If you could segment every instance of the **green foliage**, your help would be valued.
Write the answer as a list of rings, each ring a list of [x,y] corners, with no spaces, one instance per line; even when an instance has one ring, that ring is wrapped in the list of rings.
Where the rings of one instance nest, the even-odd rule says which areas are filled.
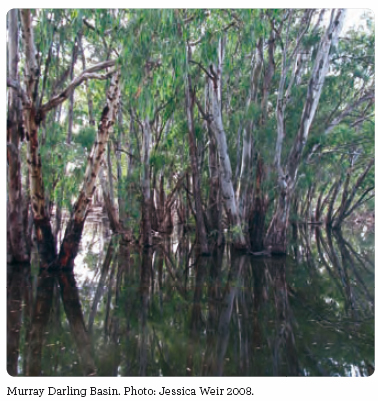
[[[173,173],[180,177],[190,167],[185,96],[186,76],[190,74],[197,101],[205,108],[207,76],[204,71],[217,66],[220,39],[224,39],[225,47],[222,68],[222,117],[233,174],[240,171],[242,140],[241,129],[253,123],[253,150],[250,181],[255,180],[257,153],[263,158],[266,171],[262,185],[264,195],[273,200],[277,194],[276,175],[274,171],[275,145],[277,135],[276,112],[277,92],[282,67],[284,43],[288,34],[288,71],[284,90],[288,87],[295,64],[289,57],[303,28],[302,21],[305,11],[292,9],[290,19],[287,10],[239,9],[183,10],[117,9],[44,9],[34,11],[34,33],[40,71],[39,93],[44,90],[43,103],[64,89],[70,81],[68,74],[75,46],[80,38],[85,53],[78,52],[73,75],[77,76],[83,69],[83,53],[87,67],[108,59],[114,59],[121,72],[121,122],[112,138],[111,157],[113,180],[121,180],[114,185],[116,197],[129,200],[125,203],[132,219],[140,218],[140,185],[142,138],[141,122],[148,118],[152,123],[151,178],[164,171],[166,191],[173,187]],[[313,181],[318,183],[314,198],[322,186],[329,188],[336,179],[346,176],[351,152],[359,152],[361,156],[352,172],[354,182],[374,153],[374,102],[360,104],[329,135],[325,134],[328,124],[361,95],[372,89],[374,80],[374,57],[375,39],[371,16],[367,13],[363,20],[366,28],[354,27],[342,36],[337,47],[331,49],[330,71],[326,79],[298,173],[297,194],[301,199]],[[75,89],[73,144],[66,145],[68,102],[64,103],[61,110],[52,110],[45,120],[45,141],[40,145],[45,188],[51,199],[63,199],[64,207],[71,208],[81,186],[87,157],[96,138],[96,132],[105,102],[105,95],[109,81],[91,79]],[[285,134],[281,160],[285,166],[300,124],[313,64],[324,29],[322,24],[313,29],[320,11],[316,10],[308,30],[302,38],[300,52],[303,56],[303,68],[292,86],[285,113]],[[208,139],[205,121],[195,104],[195,133],[197,142],[204,150],[201,161],[201,195],[205,200],[209,193]],[[256,46],[262,41],[263,70],[258,82],[256,99],[246,106],[250,93]],[[275,38],[273,51],[274,65],[266,105],[262,103],[268,70],[270,42],[273,26]],[[374,173],[371,169],[357,195],[373,184]],[[192,58],[197,64],[188,64],[186,47],[188,42],[196,42],[192,48]],[[20,40],[20,67],[22,72],[25,63],[23,44]],[[91,100],[95,126],[88,125]],[[129,156],[126,152],[132,155],[134,163],[129,175]],[[118,145],[123,151],[116,158],[113,150]],[[307,157],[316,147],[316,152],[308,162]]]

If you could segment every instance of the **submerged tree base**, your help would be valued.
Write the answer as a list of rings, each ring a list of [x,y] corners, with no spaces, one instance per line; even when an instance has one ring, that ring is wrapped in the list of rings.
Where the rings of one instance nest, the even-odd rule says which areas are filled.
[[[366,233],[363,242],[361,236],[338,232],[334,233],[299,225],[295,240],[289,243],[287,257],[261,252],[249,255],[228,244],[220,248],[214,241],[210,246],[211,256],[200,256],[200,249],[191,236],[163,237],[160,243],[146,249],[126,243],[120,234],[110,241],[90,223],[83,235],[83,248],[78,255],[80,275],[66,271],[54,272],[40,271],[38,281],[28,279],[30,266],[8,266],[8,370],[11,375],[78,376],[94,375],[105,376],[188,376],[332,376],[369,375],[373,366],[374,330],[374,235]],[[98,248],[97,253],[89,252],[91,245],[101,243],[105,238],[104,248]],[[317,345],[320,340],[327,345],[327,350]]]

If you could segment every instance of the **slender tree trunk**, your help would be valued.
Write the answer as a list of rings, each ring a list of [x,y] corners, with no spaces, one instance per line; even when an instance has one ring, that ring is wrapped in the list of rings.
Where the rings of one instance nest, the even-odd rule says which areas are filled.
[[[251,61],[251,81],[247,101],[245,106],[245,110],[248,116],[248,122],[244,125],[243,134],[243,145],[242,160],[239,183],[237,191],[237,196],[241,219],[245,222],[248,218],[248,213],[250,210],[250,198],[252,165],[253,149],[253,133],[255,125],[253,118],[249,116],[251,105],[257,103],[257,97],[262,67],[262,40],[260,39],[257,44],[254,54]]]
[[[69,96],[68,118],[68,123],[67,136],[66,140],[67,144],[71,144],[72,138],[72,134],[74,115],[74,91],[72,91]],[[69,75],[71,81],[73,80],[74,74],[74,70],[77,59],[78,51],[78,41],[79,41],[78,37],[76,37],[72,52],[72,57]],[[80,32],[78,35],[81,36]]]
[[[116,156],[117,172],[117,183],[118,183],[117,187],[118,199],[119,219],[121,227],[125,230],[126,216],[125,217],[126,210],[126,202],[125,197],[123,192],[123,188],[125,184],[124,179],[122,173],[122,167],[121,162],[122,158],[120,150],[124,141],[123,124],[123,116],[121,102],[118,112],[118,135],[117,139],[116,146],[117,147],[115,152]]]
[[[221,192],[219,174],[216,140],[214,133],[210,129],[208,130],[209,136],[209,176],[210,180],[209,197],[209,203],[208,208],[210,228],[209,229],[211,236],[214,231],[215,233],[215,239],[219,246],[222,243],[224,239],[221,221],[222,215],[222,204],[220,196]]]
[[[142,188],[142,219],[143,241],[143,245],[147,247],[152,246],[151,219],[151,200],[150,177],[150,167],[151,135],[151,129],[149,121],[147,117],[143,123],[143,142],[142,157],[143,161],[142,180],[141,186]]]
[[[264,170],[263,159],[259,154],[258,158],[256,172],[256,178],[255,185],[253,202],[250,213],[249,218],[249,240],[250,238],[252,252],[259,252],[263,250],[264,228],[265,224],[266,208],[266,203],[262,193],[261,185],[263,181],[264,177]]]
[[[108,140],[107,149],[107,172],[109,187],[109,194],[111,202],[115,208],[114,184],[113,179],[112,169],[113,170],[112,166],[111,153],[111,145],[109,141]]]
[[[89,123],[91,126],[95,126],[95,121],[93,109],[93,102],[91,93],[89,89],[88,83],[89,82],[85,81],[85,88],[87,97],[88,111]],[[81,58],[82,62],[83,70],[86,70],[86,62],[84,50],[82,43],[82,35],[78,35],[78,44],[81,54]]]
[[[334,185],[331,189],[330,193],[329,204],[328,203],[327,213],[325,221],[327,228],[331,228],[332,226],[334,210],[334,205],[338,195],[339,194],[342,182],[342,181],[341,177]]]
[[[321,221],[322,210],[321,209],[322,200],[325,188],[323,187],[320,192],[317,201],[315,215],[315,221],[316,223],[320,223]]]
[[[111,230],[115,233],[119,233],[121,230],[121,226],[119,220],[118,211],[110,192],[109,179],[109,171],[104,164],[102,165],[99,172],[99,180],[101,185],[105,206],[109,221]]]
[[[247,203],[247,195],[251,180],[251,172],[250,165],[251,167],[252,149],[252,133],[250,127],[243,129],[243,144],[241,169],[238,188],[237,193],[237,197],[238,201],[239,211],[242,221],[246,220],[245,215],[248,208]]]
[[[202,254],[209,254],[207,235],[205,226],[199,179],[197,152],[195,135],[194,118],[193,114],[194,104],[194,96],[191,85],[191,78],[188,72],[187,76],[186,95],[186,108],[187,113],[189,146],[190,154],[194,197],[196,212],[196,225],[197,237]],[[187,49],[187,56],[190,60],[190,47],[188,44]]]

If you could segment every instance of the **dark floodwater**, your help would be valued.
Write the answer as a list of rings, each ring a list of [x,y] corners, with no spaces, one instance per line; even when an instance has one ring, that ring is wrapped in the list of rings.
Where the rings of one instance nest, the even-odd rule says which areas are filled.
[[[177,244],[172,240],[162,240],[151,250],[143,253],[119,243],[117,237],[105,237],[110,233],[98,232],[89,226],[76,265],[75,275],[61,273],[55,277],[45,273],[39,274],[34,260],[32,266],[8,266],[8,372],[14,375],[75,376],[89,375],[110,376],[343,376],[368,376],[374,369],[374,234],[359,230],[331,234],[321,230],[300,229],[287,257],[265,258],[237,254],[227,247],[214,250],[211,257],[197,257],[189,238],[182,238]]]

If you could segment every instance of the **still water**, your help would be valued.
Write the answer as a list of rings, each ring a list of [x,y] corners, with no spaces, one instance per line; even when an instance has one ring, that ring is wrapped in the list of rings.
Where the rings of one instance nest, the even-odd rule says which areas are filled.
[[[369,376],[374,370],[374,235],[361,228],[340,233],[329,233],[320,229],[300,228],[286,257],[259,257],[236,253],[228,247],[214,248],[211,257],[198,257],[191,238],[182,236],[179,242],[169,238],[157,238],[153,248],[145,252],[122,243],[101,224],[88,224],[76,262],[75,274],[38,272],[38,260],[34,254],[32,266],[8,266],[8,372],[13,375],[74,376],[93,375],[108,376]]]

